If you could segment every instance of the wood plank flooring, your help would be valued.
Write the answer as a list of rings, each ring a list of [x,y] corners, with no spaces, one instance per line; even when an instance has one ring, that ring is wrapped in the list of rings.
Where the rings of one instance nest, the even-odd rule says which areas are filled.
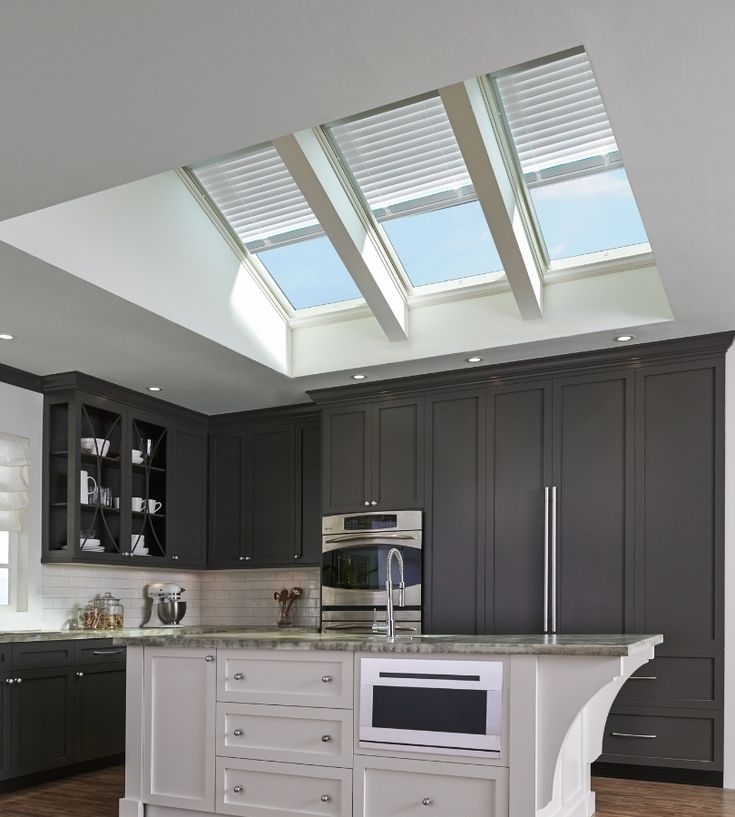
[[[735,817],[735,792],[703,787],[599,778],[595,778],[592,785],[597,794],[597,817]],[[5,817],[118,817],[118,799],[123,795],[123,766],[117,766],[5,794],[0,794],[0,816]]]

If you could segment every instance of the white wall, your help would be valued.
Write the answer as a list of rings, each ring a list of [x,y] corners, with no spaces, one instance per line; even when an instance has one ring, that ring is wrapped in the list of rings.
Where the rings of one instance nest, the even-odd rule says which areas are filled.
[[[726,452],[725,491],[725,678],[724,690],[725,702],[724,745],[724,788],[735,789],[735,348],[731,348],[726,355],[726,416],[725,439]]]

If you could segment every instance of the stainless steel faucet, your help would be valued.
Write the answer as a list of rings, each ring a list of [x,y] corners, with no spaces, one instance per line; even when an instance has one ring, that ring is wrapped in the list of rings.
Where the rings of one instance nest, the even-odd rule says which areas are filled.
[[[388,551],[386,563],[386,583],[387,605],[387,628],[386,633],[388,640],[394,641],[396,632],[393,599],[393,587],[392,568],[393,558],[395,557],[398,563],[399,571],[399,596],[398,607],[405,607],[405,588],[404,565],[402,555],[399,549],[394,547]]]

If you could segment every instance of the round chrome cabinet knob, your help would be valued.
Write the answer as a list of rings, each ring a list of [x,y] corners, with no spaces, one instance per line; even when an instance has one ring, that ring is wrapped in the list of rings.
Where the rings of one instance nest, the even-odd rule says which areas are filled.
[[[365,500],[363,504],[364,504],[365,507],[369,507],[370,506],[370,502],[369,500]]]
[[[325,743],[329,743],[332,739],[331,735],[327,734],[326,734],[321,737],[321,741]]]
[[[241,785],[237,785],[233,787],[233,792],[238,794],[243,792],[243,786]]]
[[[17,684],[21,684],[23,679],[19,677],[15,679],[15,683]]]
[[[177,555],[173,555],[172,558],[174,560],[178,560],[179,558],[179,556]]]
[[[8,678],[4,680],[7,685],[12,685],[15,683],[15,679],[11,678]]]
[[[426,806],[430,806],[433,805],[433,801],[431,797],[427,797],[422,800],[422,805]]]
[[[243,680],[244,678],[244,674],[240,672],[238,672],[234,674],[234,680],[239,681]]]
[[[233,736],[239,737],[243,735],[243,730],[241,729],[235,729],[233,733],[235,735]]]
[[[206,661],[204,662],[210,663],[214,661],[215,660],[214,656],[210,655],[206,655],[204,660]]]
[[[244,556],[240,556],[239,559],[240,561],[244,561],[246,557]]]
[[[332,676],[328,675],[324,675],[323,677],[322,675],[321,681],[324,683],[329,683],[333,681]]]
[[[321,799],[322,802],[327,802],[331,801],[331,796],[327,794],[323,794],[320,799]]]
[[[84,672],[80,671],[77,671],[75,674],[77,678],[83,678],[84,676]]]
[[[370,503],[371,506],[375,506],[379,503],[375,500],[371,500]]]

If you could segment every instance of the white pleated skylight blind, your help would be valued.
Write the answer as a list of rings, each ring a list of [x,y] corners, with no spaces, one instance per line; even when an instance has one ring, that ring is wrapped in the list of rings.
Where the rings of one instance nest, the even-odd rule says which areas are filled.
[[[301,239],[321,235],[322,231],[312,211],[275,148],[271,145],[191,169],[196,178],[242,243],[252,251],[288,244]]]
[[[440,98],[436,96],[332,125],[327,129],[369,205],[378,218],[435,208],[448,199],[474,199],[474,191],[461,153]]]
[[[613,159],[619,162],[616,143],[590,63],[585,53],[579,53],[537,66],[524,69],[498,77],[495,81],[508,123],[510,132],[524,173],[540,173],[551,168],[582,163],[601,158],[610,165],[610,154],[616,154]]]

